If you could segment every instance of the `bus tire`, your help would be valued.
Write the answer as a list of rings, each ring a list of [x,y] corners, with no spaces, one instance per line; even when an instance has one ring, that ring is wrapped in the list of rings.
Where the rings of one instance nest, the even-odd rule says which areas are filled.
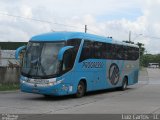
[[[85,92],[85,87],[86,89],[85,83],[81,80],[78,85],[77,87],[77,91],[75,95],[76,98],[80,98],[84,96]]]
[[[128,81],[127,77],[124,77],[122,85],[120,89],[123,91],[127,89]]]
[[[53,96],[49,95],[42,95],[46,98],[51,98]]]

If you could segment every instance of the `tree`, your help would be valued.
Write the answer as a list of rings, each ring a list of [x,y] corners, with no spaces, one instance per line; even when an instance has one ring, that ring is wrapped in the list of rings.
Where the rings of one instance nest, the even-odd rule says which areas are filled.
[[[145,51],[144,44],[139,42],[135,45],[138,45],[139,47],[140,52],[140,56],[143,56]]]
[[[147,67],[149,63],[159,63],[160,65],[160,54],[153,54],[155,55],[151,54],[144,54],[143,57],[143,66]]]
[[[143,66],[144,66],[143,58],[144,56],[145,48],[143,43],[137,42],[139,43],[135,44],[139,46],[140,56],[140,65]]]

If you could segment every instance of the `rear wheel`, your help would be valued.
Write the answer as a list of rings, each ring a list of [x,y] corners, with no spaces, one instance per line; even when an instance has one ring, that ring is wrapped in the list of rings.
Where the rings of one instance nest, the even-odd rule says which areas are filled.
[[[123,91],[127,89],[128,81],[126,77],[125,76],[122,84],[121,89]]]
[[[84,96],[85,92],[85,87],[86,89],[84,82],[82,81],[80,81],[77,87],[77,91],[75,95],[77,98],[80,98]]]

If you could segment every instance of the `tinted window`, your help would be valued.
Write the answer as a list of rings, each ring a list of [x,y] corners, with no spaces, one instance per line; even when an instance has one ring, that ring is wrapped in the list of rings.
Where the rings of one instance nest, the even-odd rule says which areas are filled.
[[[72,69],[73,67],[76,56],[76,52],[74,48],[72,48],[70,49],[65,51],[63,58],[63,62],[62,71],[65,72],[66,72]]]
[[[94,55],[93,58],[98,59],[103,59],[101,58],[105,59],[106,53],[106,48],[105,43],[99,42],[94,42],[94,46],[93,44],[94,48],[93,47],[94,51]]]
[[[67,41],[66,46],[75,46],[73,48],[66,50],[63,57],[62,66],[62,72],[64,73],[72,69],[73,68],[76,57],[80,44],[81,40],[79,39],[71,39]]]
[[[114,50],[113,46],[111,44],[107,43],[105,45],[106,48],[104,49],[106,49],[105,54],[105,58],[108,59],[112,59],[112,54]]]
[[[94,57],[94,48],[93,50],[94,46],[93,48],[93,42],[88,40],[84,40],[86,41],[84,42],[81,54],[79,62],[80,62],[84,60],[89,59]]]
[[[137,60],[139,57],[139,49],[138,48],[130,47],[129,52],[129,59],[132,60]]]
[[[67,46],[74,46],[79,47],[81,40],[79,39],[71,39],[67,41]]]
[[[123,60],[137,60],[139,57],[139,49],[134,47],[126,46],[122,45],[114,44],[99,42],[94,42],[89,40],[85,40],[82,50],[82,51],[79,62],[80,62],[87,59],[106,59]]]

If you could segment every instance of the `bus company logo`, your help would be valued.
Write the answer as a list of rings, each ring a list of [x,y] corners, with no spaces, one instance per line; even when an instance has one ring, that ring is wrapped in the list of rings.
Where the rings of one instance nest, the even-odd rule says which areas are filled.
[[[120,75],[119,73],[119,69],[117,65],[118,64],[112,63],[109,69],[109,79],[112,85],[116,85],[118,83]]]

